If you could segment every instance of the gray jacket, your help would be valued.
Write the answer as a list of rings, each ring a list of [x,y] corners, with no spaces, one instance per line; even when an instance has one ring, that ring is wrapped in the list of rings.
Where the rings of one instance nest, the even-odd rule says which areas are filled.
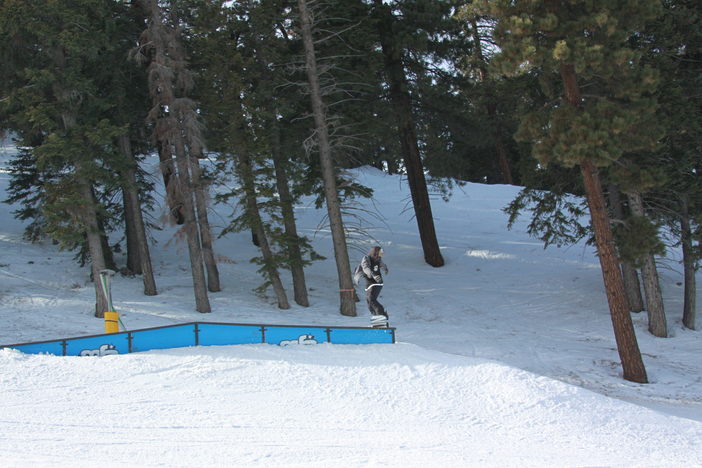
[[[375,259],[369,255],[363,257],[361,262],[361,266],[366,278],[369,283],[378,283],[382,284],[383,282],[381,271],[386,274],[388,273],[388,269],[386,265],[381,258]]]

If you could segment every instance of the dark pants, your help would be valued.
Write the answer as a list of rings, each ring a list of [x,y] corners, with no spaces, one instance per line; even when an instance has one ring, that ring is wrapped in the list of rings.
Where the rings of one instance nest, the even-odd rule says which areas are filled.
[[[383,285],[379,284],[372,283],[367,285],[366,290],[366,301],[371,314],[376,315],[383,315],[387,317],[387,312],[386,314],[384,307],[377,300]]]

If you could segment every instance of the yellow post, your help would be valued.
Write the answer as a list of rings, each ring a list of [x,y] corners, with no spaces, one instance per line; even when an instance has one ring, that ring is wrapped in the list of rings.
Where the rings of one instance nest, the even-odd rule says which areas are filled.
[[[108,312],[110,311],[104,313],[105,327],[105,333],[115,333],[119,332],[119,314],[116,312]]]

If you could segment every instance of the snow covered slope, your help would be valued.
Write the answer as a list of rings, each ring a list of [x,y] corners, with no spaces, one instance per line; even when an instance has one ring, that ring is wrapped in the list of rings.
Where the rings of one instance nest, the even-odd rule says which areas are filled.
[[[293,348],[256,345],[183,349],[93,359],[26,356],[14,351],[0,352],[2,373],[3,408],[0,456],[4,465],[43,466],[215,466],[578,466],[700,466],[702,423],[671,417],[491,361],[449,355],[406,344],[391,345],[323,345]]]
[[[634,315],[636,330],[651,384],[641,385],[623,381],[598,264],[591,248],[582,244],[548,251],[526,235],[523,221],[509,232],[502,209],[518,191],[517,187],[470,184],[456,191],[448,203],[435,199],[436,229],[447,266],[436,269],[424,264],[414,218],[405,210],[410,196],[403,179],[366,168],[356,171],[359,181],[376,189],[376,201],[363,206],[377,210],[383,221],[366,217],[367,227],[383,245],[390,270],[380,300],[387,306],[400,343],[395,345],[287,347],[255,346],[178,349],[103,358],[69,358],[24,355],[7,349],[0,354],[0,466],[544,466],[702,466],[702,369],[700,332],[683,329],[680,323],[682,286],[676,251],[661,261],[661,278],[672,338],[658,339],[647,333],[645,313]],[[370,318],[362,302],[358,304],[359,317],[340,316],[330,233],[318,227],[324,213],[306,199],[297,209],[300,229],[326,258],[306,271],[312,306],[278,310],[273,297],[259,298],[252,291],[261,281],[249,259],[257,254],[247,232],[217,240],[223,292],[209,295],[214,311],[206,316],[195,312],[186,247],[175,240],[177,227],[163,226],[152,249],[159,296],[144,297],[140,278],[115,277],[112,296],[125,324],[131,329],[204,320],[222,322],[365,326]],[[22,239],[22,225],[11,217],[13,207],[0,203],[0,344],[102,333],[104,322],[93,317],[94,292],[87,271],[50,243],[30,245]],[[15,148],[0,147],[0,194],[5,192],[9,178],[5,164]],[[232,209],[215,205],[210,219],[221,230]],[[351,252],[358,262],[366,244]]]

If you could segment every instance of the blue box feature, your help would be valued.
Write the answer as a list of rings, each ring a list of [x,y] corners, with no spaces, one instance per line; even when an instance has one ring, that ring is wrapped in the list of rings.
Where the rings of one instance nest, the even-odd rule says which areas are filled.
[[[252,344],[262,343],[262,337],[261,326],[257,325],[216,324],[212,323],[198,323],[198,344],[204,346],[215,345]]]
[[[64,352],[63,344],[64,340],[55,341],[38,343],[31,343],[14,346],[11,346],[12,349],[16,349],[27,354],[50,354],[58,356],[63,356]]]
[[[395,343],[394,333],[394,329],[389,329],[381,328],[375,329],[371,328],[365,329],[337,328],[332,328],[330,334],[330,342],[334,344],[364,344],[391,343]]]
[[[322,327],[318,328],[310,327],[287,327],[265,326],[265,342],[269,344],[274,344],[283,346],[290,345],[308,345],[328,342],[327,337],[327,329]]]
[[[132,336],[132,352],[138,352],[159,349],[163,349],[192,346],[196,346],[195,335],[195,323],[189,324],[151,329],[138,330],[131,332]]]
[[[118,333],[116,334],[109,334],[90,337],[72,339],[66,340],[66,356],[102,356],[129,353],[128,333]]]
[[[379,329],[355,327],[339,327],[268,325],[198,322],[167,326],[118,333],[68,338],[60,340],[0,346],[0,348],[12,348],[28,354],[36,354],[45,353],[60,356],[100,356],[201,345],[232,345],[266,343],[284,346],[295,345],[308,345],[320,343],[351,344],[395,343],[395,328]]]

